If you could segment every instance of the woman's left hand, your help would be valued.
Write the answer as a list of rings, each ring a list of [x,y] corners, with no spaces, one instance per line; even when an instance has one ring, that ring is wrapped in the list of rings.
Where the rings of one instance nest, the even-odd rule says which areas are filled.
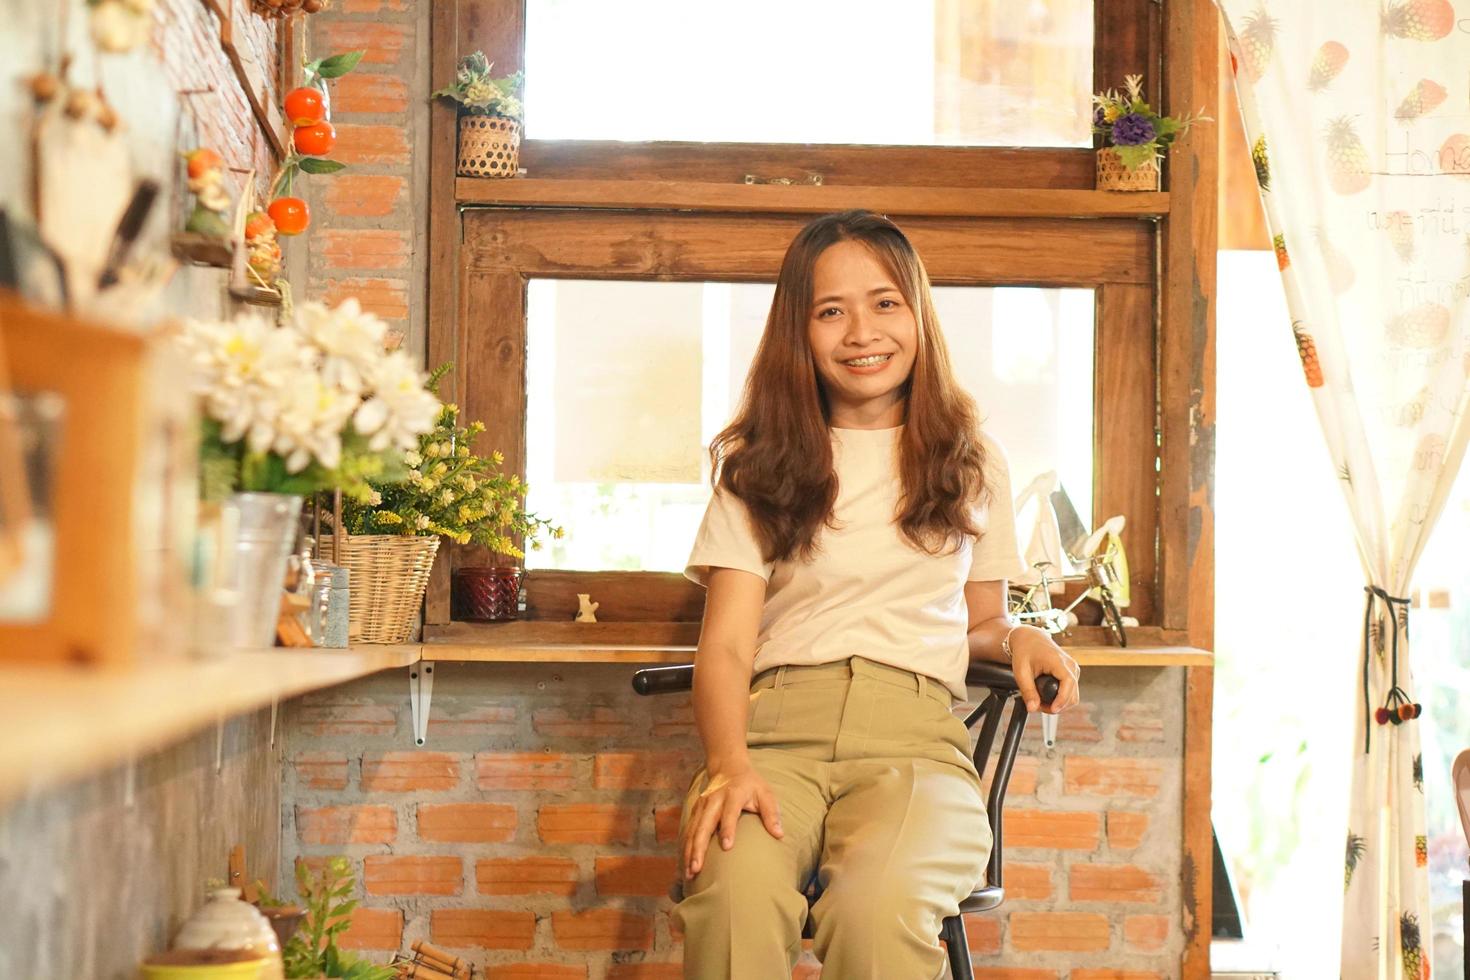
[[[1034,713],[1039,709],[1051,714],[1057,714],[1078,703],[1080,668],[1076,661],[1059,646],[1043,630],[1027,627],[1015,631],[1010,644],[1013,657],[1011,667],[1027,710]],[[1042,675],[1051,675],[1059,681],[1058,694],[1050,705],[1042,709],[1035,679]]]

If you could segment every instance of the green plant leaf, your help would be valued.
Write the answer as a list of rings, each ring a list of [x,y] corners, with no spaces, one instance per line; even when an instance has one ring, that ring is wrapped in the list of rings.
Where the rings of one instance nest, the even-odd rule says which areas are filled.
[[[330,908],[329,917],[334,919],[340,916],[350,915],[359,905],[359,900],[353,899]]]
[[[1115,146],[1120,160],[1129,170],[1135,170],[1155,157],[1157,152],[1153,143],[1134,146]]]
[[[325,158],[305,157],[299,161],[300,170],[309,174],[333,174],[346,168],[345,164]]]
[[[337,78],[353,70],[361,60],[365,53],[363,50],[359,50],[330,56],[320,61],[315,74],[325,78]]]

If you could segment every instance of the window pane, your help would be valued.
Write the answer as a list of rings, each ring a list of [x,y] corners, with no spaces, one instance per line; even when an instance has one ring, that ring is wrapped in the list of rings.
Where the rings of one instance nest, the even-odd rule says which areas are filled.
[[[709,464],[704,448],[731,417],[763,327],[774,286],[759,284],[531,280],[528,291],[527,506],[566,527],[567,536],[527,555],[528,568],[682,571],[709,496]],[[978,401],[986,426],[1007,448],[1016,492],[1043,471],[1056,469],[1085,522],[1091,523],[1094,293],[1085,289],[938,287],[933,294],[960,381]]]
[[[526,133],[529,138],[925,145],[1089,147],[1094,29],[1092,0],[931,0],[898,4],[888,0],[747,0],[738,4],[671,0],[528,0],[526,35]]]

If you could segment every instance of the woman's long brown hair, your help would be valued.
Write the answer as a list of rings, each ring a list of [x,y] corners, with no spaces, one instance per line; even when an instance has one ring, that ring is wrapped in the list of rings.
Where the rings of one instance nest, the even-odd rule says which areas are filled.
[[[905,414],[898,465],[902,484],[896,518],[902,535],[930,555],[959,547],[964,537],[978,535],[972,509],[983,500],[985,451],[980,441],[974,402],[956,381],[934,308],[926,269],[905,234],[887,218],[868,211],[854,210],[819,217],[800,230],[784,256],[766,326],[746,380],[738,413],[709,446],[716,484],[746,503],[767,561],[813,557],[822,525],[831,526],[839,483],[833,468],[829,404],[819,381],[808,337],[814,266],[823,251],[839,241],[856,241],[868,247],[889,271],[916,318],[918,341],[912,371],[904,386]]]

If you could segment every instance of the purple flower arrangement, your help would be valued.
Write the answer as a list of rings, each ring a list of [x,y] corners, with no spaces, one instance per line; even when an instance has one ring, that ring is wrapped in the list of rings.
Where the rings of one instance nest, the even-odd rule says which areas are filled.
[[[1162,157],[1165,148],[1197,122],[1208,119],[1199,113],[1179,118],[1161,115],[1148,104],[1142,94],[1142,75],[1128,75],[1125,80],[1125,91],[1121,94],[1112,90],[1094,96],[1093,132],[1103,136],[1106,144],[1114,148],[1123,164],[1131,171]]]

